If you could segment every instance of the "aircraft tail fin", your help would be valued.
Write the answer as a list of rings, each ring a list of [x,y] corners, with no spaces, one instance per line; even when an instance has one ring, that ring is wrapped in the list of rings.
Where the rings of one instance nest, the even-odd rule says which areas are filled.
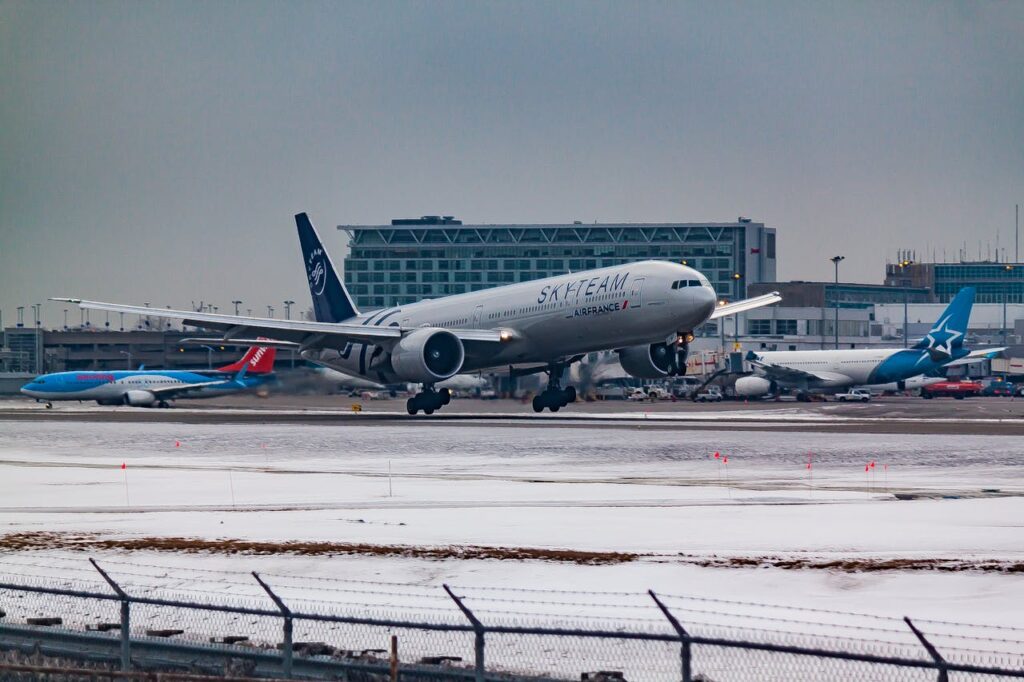
[[[315,229],[306,213],[299,213],[295,217],[302,253],[312,298],[315,318],[317,322],[341,322],[357,315],[358,311],[338,274]]]
[[[276,347],[254,346],[249,348],[243,357],[237,362],[218,368],[218,371],[226,373],[237,372],[244,369],[249,373],[256,374],[266,374],[272,372],[276,355]]]
[[[912,347],[916,350],[927,350],[935,359],[948,358],[953,356],[955,350],[962,347],[967,332],[969,320],[975,296],[975,289],[971,287],[964,287],[959,291],[940,316],[929,332]]]

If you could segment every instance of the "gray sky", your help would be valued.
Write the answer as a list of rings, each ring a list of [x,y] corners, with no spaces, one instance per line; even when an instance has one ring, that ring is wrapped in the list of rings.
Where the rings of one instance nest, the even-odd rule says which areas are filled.
[[[1024,2],[464,3],[52,2],[0,0],[0,305],[7,325],[15,309],[58,294],[180,307],[201,299],[225,307],[236,296],[261,312],[287,298],[309,304],[291,215],[308,210],[339,261],[345,242],[337,223],[381,223],[393,217],[444,213],[475,222],[730,220],[744,214],[779,229],[779,278],[831,278],[830,255],[844,253],[843,279],[879,283],[885,259],[901,246],[955,257],[963,240],[975,256],[979,241],[1012,247],[1014,202],[1024,203]],[[58,325],[63,305],[48,303],[44,320]]]

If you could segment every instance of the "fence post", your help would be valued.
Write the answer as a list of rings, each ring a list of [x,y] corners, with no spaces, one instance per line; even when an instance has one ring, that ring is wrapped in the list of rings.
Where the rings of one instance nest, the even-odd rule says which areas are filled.
[[[455,595],[447,584],[441,585],[447,593],[470,622],[473,627],[475,634],[475,682],[484,682],[485,676],[485,634],[486,628],[481,622],[464,603],[461,598]]]
[[[680,638],[681,646],[681,672],[683,682],[692,682],[692,657],[690,636],[676,617],[671,613],[667,607],[657,596],[652,590],[648,590],[648,593],[673,627]]]
[[[938,682],[948,682],[948,673],[947,662],[934,646],[928,641],[924,635],[911,621],[908,616],[903,618],[905,622],[927,651],[932,658],[939,672],[938,677]]]
[[[130,641],[130,597],[97,563],[91,556],[88,560],[120,598],[120,645],[121,671],[130,671],[131,664]]]
[[[281,612],[284,620],[283,627],[283,636],[282,671],[285,678],[291,678],[293,667],[293,623],[292,612],[284,603],[260,577],[256,572],[252,572],[253,577],[267,593]]]

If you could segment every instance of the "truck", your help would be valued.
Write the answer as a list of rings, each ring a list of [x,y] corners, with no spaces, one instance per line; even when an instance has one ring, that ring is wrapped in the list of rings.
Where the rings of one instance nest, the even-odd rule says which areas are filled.
[[[871,393],[868,389],[862,388],[853,388],[844,393],[838,393],[834,395],[835,399],[842,402],[849,402],[853,401],[862,402],[867,402],[871,400]]]
[[[982,393],[983,387],[980,382],[970,381],[942,381],[922,387],[921,392],[921,397],[925,399],[931,399],[935,397],[952,397],[956,399],[963,399],[967,397],[978,396]]]

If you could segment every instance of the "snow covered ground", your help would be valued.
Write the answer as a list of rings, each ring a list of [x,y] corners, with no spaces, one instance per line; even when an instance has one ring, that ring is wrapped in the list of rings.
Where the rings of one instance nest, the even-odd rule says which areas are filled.
[[[647,588],[675,596],[685,624],[804,631],[781,612],[732,602],[776,604],[848,612],[837,621],[849,628],[856,613],[1023,628],[1024,573],[1003,570],[1024,564],[1024,484],[1019,443],[1013,437],[816,434],[767,431],[649,430],[598,425],[581,428],[474,425],[223,425],[9,421],[0,427],[0,535],[56,533],[49,545],[32,551],[2,549],[0,574],[23,579],[45,577],[97,582],[84,557],[96,556],[115,576],[138,588],[263,598],[246,573],[254,569],[273,577],[288,598],[336,603],[338,609],[377,607],[405,612],[439,608],[456,618],[439,587],[447,582],[469,591],[489,618],[512,612],[546,618],[635,618],[665,628],[644,593]],[[353,553],[249,555],[113,550],[75,551],[73,536],[105,539],[176,538],[343,543],[420,548],[466,546],[632,553],[631,560],[592,564],[550,560],[446,559]],[[867,570],[887,560],[945,560],[947,570]],[[410,588],[370,587],[353,592],[351,580],[406,585]],[[513,590],[593,592],[573,599]],[[1022,633],[1012,629],[1004,650],[1020,653]],[[810,568],[834,560],[857,562],[853,567]],[[508,590],[497,602],[486,588]]]

